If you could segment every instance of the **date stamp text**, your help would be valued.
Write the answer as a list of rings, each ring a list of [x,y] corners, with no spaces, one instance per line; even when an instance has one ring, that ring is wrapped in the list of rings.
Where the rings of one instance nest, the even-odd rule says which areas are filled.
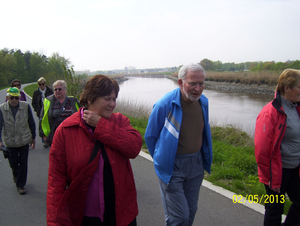
[[[246,195],[245,197],[241,195],[233,195],[232,199],[233,203],[244,203],[247,201],[250,203],[257,203],[262,204],[271,203],[284,203],[285,201],[285,197],[282,193],[282,195],[272,195],[274,194],[269,195],[265,194],[260,197],[258,196],[260,195],[254,195],[248,194],[250,195]]]

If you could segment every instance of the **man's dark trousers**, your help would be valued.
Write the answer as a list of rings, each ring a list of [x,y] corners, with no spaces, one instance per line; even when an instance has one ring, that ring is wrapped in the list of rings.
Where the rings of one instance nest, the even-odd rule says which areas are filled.
[[[29,145],[25,145],[25,146],[14,148],[16,147],[10,147],[8,148],[11,153],[11,156],[8,158],[10,166],[12,169],[13,176],[16,178],[16,186],[19,187],[24,187],[26,183],[27,179],[28,161],[28,157]]]

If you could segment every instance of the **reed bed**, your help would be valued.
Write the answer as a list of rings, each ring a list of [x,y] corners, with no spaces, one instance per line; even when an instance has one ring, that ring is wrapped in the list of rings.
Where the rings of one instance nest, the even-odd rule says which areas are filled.
[[[141,102],[135,102],[125,99],[117,99],[117,105],[114,111],[115,112],[121,112],[121,113],[132,117],[139,118],[146,118],[148,119],[151,113],[152,109],[152,108]]]
[[[238,83],[250,85],[254,84],[261,85],[266,85],[273,86],[277,84],[278,79],[281,72],[273,71],[269,71],[264,71],[256,72],[248,71],[234,72],[226,71],[222,72],[212,71],[206,71],[206,81],[227,82],[233,83]],[[171,75],[175,77],[179,76],[178,75],[178,72],[176,72]]]

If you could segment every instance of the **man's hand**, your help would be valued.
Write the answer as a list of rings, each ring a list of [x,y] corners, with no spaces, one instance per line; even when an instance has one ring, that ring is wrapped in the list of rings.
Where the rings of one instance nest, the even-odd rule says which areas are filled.
[[[35,142],[36,144],[35,139],[32,139],[32,143],[31,141],[30,145],[33,150],[35,147]]]
[[[98,123],[101,118],[102,117],[98,114],[94,112],[89,110],[85,110],[83,113],[83,118],[85,122],[89,125],[93,127],[96,127]]]

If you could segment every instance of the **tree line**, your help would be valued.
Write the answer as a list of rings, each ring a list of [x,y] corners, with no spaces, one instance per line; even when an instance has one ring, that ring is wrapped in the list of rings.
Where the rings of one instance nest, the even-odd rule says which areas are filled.
[[[19,49],[13,49],[9,50],[5,48],[0,51],[0,88],[10,86],[11,81],[16,78],[21,80],[22,83],[36,82],[40,77],[44,77],[50,85],[55,81],[59,79],[63,79],[65,75],[65,71],[64,68],[70,68],[70,63],[69,59],[64,58],[57,53],[54,53],[49,57],[46,56],[37,52],[33,52],[27,51],[24,53]]]
[[[213,61],[206,58],[202,60],[201,59],[200,64],[205,70],[210,71],[249,71],[258,72],[267,70],[276,71],[282,71],[287,68],[300,69],[300,61],[298,60],[294,61],[278,62],[277,63],[273,61],[263,62],[259,61],[253,62],[244,62],[236,64],[237,63],[223,63],[220,61]]]
[[[45,56],[45,55],[38,52],[34,52],[26,51],[25,53],[18,49],[5,49],[0,50],[0,88],[9,87],[13,79],[19,79],[23,83],[27,83],[36,82],[40,77],[44,77],[46,80],[48,85],[51,86],[53,82],[60,79],[64,79],[67,83],[68,95],[76,96],[78,98],[81,91],[84,85],[83,82],[85,82],[85,75],[76,75],[71,64],[70,60],[65,58],[58,53],[54,53],[49,57]]]
[[[72,95],[78,97],[84,85],[87,74],[81,74],[75,73],[71,64],[70,60],[59,55],[59,53],[54,53],[49,57],[46,56],[38,52],[33,52],[27,51],[24,53],[19,49],[5,49],[0,50],[0,88],[8,87],[13,79],[20,79],[22,83],[36,82],[40,77],[44,77],[47,81],[48,85],[50,85],[55,81],[59,79],[65,79],[68,86],[68,95]],[[246,62],[235,64],[237,63],[223,63],[220,61],[213,61],[206,58],[200,61],[200,63],[206,71],[251,71],[255,72],[266,71],[281,71],[288,68],[300,69],[300,60],[293,61],[279,62],[275,63],[274,61],[268,62]],[[181,66],[172,68],[172,70],[179,69]],[[147,71],[151,69],[147,69]]]

